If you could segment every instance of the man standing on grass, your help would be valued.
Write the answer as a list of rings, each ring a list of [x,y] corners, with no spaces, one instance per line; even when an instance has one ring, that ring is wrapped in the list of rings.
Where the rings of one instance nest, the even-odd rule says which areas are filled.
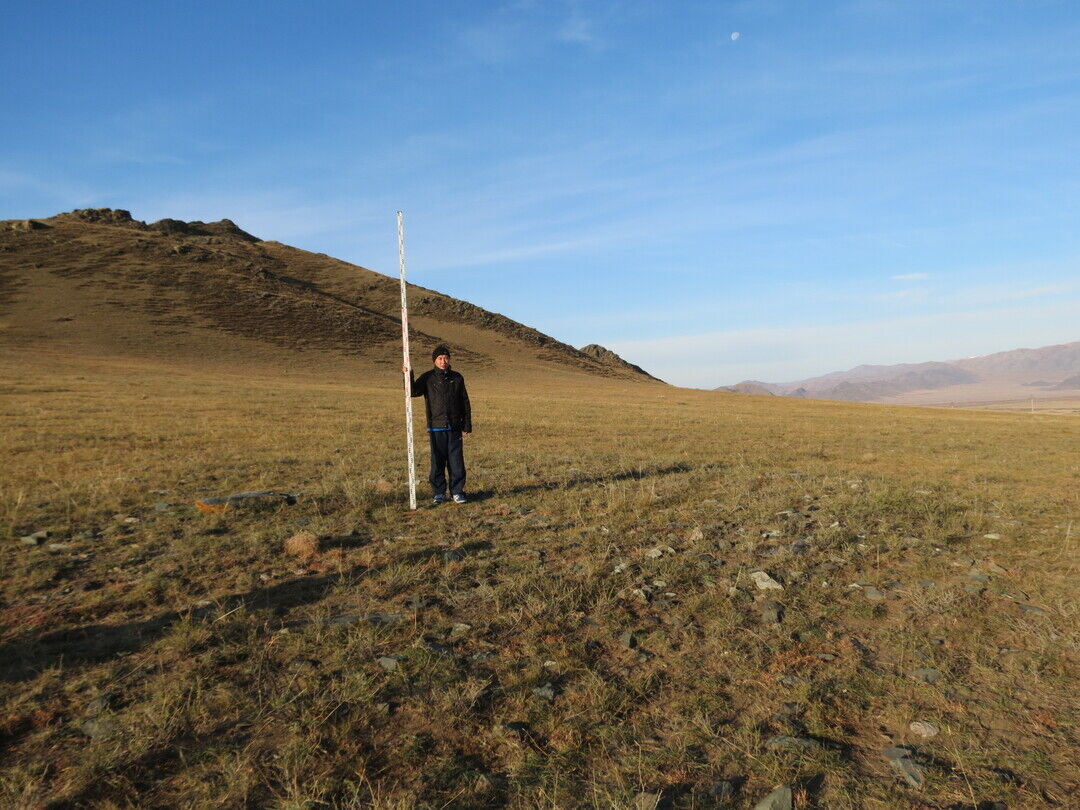
[[[425,400],[431,456],[429,481],[432,487],[433,503],[445,503],[448,468],[450,493],[455,503],[466,503],[464,491],[466,473],[463,455],[463,434],[472,433],[471,408],[463,376],[451,368],[450,350],[445,346],[440,344],[432,352],[433,367],[413,382],[410,375],[412,397],[424,396]]]

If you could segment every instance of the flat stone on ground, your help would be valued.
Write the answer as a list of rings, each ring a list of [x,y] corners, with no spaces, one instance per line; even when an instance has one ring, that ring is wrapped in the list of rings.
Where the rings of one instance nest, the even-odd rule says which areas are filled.
[[[753,810],[793,810],[793,796],[791,788],[785,785],[775,789],[769,794],[754,806]]]
[[[928,684],[933,684],[939,681],[942,677],[941,672],[931,667],[920,667],[909,672],[908,677],[920,682]]]
[[[774,579],[767,573],[763,571],[755,571],[750,574],[750,577],[759,590],[782,590],[783,586]]]
[[[909,726],[909,730],[913,733],[923,738],[930,738],[935,736],[941,731],[936,725],[923,721],[913,721]]]

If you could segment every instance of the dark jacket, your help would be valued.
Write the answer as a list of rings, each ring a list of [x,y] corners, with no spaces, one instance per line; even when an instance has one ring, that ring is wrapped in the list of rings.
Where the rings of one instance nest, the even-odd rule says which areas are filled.
[[[471,408],[463,376],[452,369],[444,371],[433,367],[412,382],[412,397],[425,396],[428,428],[449,428],[467,433],[472,432]]]

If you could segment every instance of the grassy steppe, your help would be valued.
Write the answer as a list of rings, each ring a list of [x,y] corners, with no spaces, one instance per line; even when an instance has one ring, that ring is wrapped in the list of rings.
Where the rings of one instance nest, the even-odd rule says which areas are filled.
[[[0,359],[0,420],[5,464],[0,479],[0,697],[0,807],[550,807],[750,807],[776,784],[793,785],[798,808],[976,808],[1001,800],[1010,808],[1075,807],[1078,791],[1076,526],[1080,471],[1080,424],[1075,417],[915,409],[715,394],[567,376],[536,381],[469,375],[477,431],[465,441],[473,503],[406,511],[398,378],[353,380],[126,365],[27,355]],[[266,487],[303,492],[299,503],[202,515],[190,505],[198,497]],[[926,777],[921,788],[905,784],[881,751],[905,744]],[[320,537],[320,553],[302,560],[284,553],[283,540],[303,529]],[[760,592],[749,574],[767,571],[784,589]],[[40,547],[22,545],[19,536],[47,528],[54,533]],[[941,733],[924,739],[908,729],[912,720],[933,724]],[[908,675],[919,668],[940,674],[932,684]]]

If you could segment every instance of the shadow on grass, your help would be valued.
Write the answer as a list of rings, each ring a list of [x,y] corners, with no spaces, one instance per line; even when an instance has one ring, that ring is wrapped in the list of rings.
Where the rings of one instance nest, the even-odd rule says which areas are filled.
[[[683,462],[663,467],[651,469],[631,469],[613,473],[576,476],[560,481],[542,481],[493,490],[479,490],[468,493],[469,501],[481,501],[496,497],[500,497],[544,491],[550,491],[632,480],[641,480],[675,474],[714,469],[719,465],[692,466]]]
[[[141,650],[164,636],[175,623],[186,618],[202,619],[225,614],[242,606],[283,611],[320,601],[334,584],[369,571],[365,566],[357,566],[340,573],[296,578],[274,585],[228,595],[218,600],[212,605],[185,611],[172,611],[147,620],[120,624],[93,624],[41,634],[30,633],[0,646],[0,681],[13,682],[31,679],[43,670],[59,664],[68,666],[101,661],[123,654]]]
[[[402,558],[402,562],[415,563],[431,560],[441,557],[444,562],[454,562],[462,560],[468,554],[484,550],[491,550],[495,546],[489,541],[472,541],[456,546],[430,546],[407,554]]]

